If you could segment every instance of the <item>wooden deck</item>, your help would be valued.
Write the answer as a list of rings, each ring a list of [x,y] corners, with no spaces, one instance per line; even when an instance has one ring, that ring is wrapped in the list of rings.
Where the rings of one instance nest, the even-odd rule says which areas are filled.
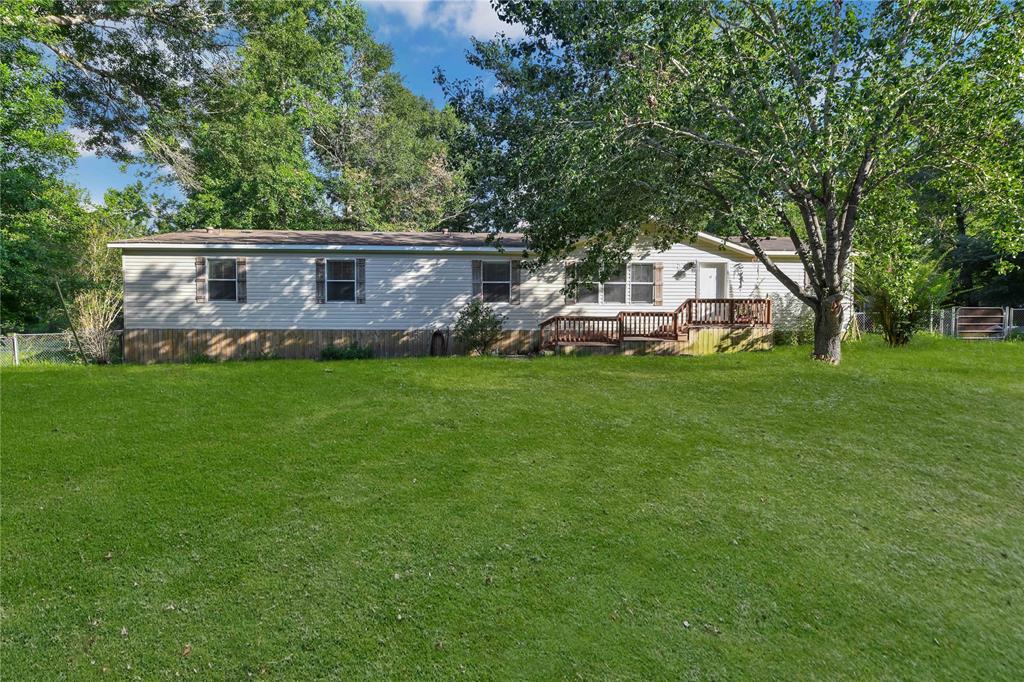
[[[565,315],[549,318],[540,324],[541,347],[562,352],[620,353],[704,354],[729,350],[771,348],[772,312],[771,299],[688,299],[673,311],[623,311],[614,316],[581,316]]]

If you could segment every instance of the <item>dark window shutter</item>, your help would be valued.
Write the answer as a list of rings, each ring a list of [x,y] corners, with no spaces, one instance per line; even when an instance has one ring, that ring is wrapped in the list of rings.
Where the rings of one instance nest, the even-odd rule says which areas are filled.
[[[482,261],[478,260],[472,260],[472,294],[473,298],[482,300]]]
[[[659,306],[663,304],[663,263],[658,262],[654,264],[653,271],[654,280],[653,289],[653,301],[654,305]]]
[[[326,303],[326,262],[324,258],[315,258],[315,265],[316,303],[321,304]]]
[[[521,269],[519,260],[512,260],[510,268],[511,270],[510,293],[510,303],[517,306],[520,302]]]
[[[241,257],[236,259],[236,301],[239,303],[247,303],[247,281],[246,258]]]
[[[199,256],[195,258],[195,300],[198,304],[207,302],[207,287],[206,264],[206,257]]]
[[[356,283],[355,302],[358,304],[365,304],[365,272],[366,258],[360,258],[356,260]]]
[[[574,272],[576,265],[572,262],[566,263],[564,274],[564,287],[566,288],[565,303],[570,304],[577,303],[578,301],[576,296],[569,293],[568,288],[574,276]]]

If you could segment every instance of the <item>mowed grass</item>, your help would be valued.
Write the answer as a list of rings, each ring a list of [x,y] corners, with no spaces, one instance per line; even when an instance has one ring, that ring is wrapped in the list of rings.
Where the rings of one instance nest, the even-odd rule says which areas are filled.
[[[835,369],[809,362],[806,348],[702,358],[425,359],[336,363],[292,361],[149,367],[19,368],[2,376],[2,673],[4,679],[174,678],[237,679],[463,678],[468,679],[1019,678],[1024,662],[1024,344],[974,344],[921,337],[905,350],[889,350],[873,340],[847,346],[844,365]]]

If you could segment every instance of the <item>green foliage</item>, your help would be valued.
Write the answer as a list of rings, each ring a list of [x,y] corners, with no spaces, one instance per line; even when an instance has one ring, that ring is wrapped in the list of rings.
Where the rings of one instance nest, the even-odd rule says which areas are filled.
[[[0,238],[0,318],[5,331],[26,331],[45,330],[54,326],[55,320],[63,317],[59,310],[59,300],[54,282],[56,277],[71,292],[82,284],[77,271],[79,250],[85,229],[85,217],[79,205],[80,193],[72,187],[57,180],[16,171],[3,174],[7,181],[0,195]]]
[[[88,214],[79,257],[79,272],[87,285],[94,288],[120,290],[123,276],[120,251],[106,248],[110,242],[144,236],[150,231],[151,207],[141,181],[121,189],[111,189],[105,192],[103,204],[92,209]]]
[[[858,291],[877,326],[890,346],[902,346],[908,343],[916,330],[926,323],[932,308],[940,306],[950,295],[956,274],[943,268],[942,259],[933,256],[921,247],[907,241],[901,244],[891,245],[885,252],[868,255],[858,261],[856,273]]]
[[[124,161],[134,158],[133,145],[139,143],[154,111],[174,109],[195,83],[202,82],[216,72],[216,56],[231,47],[231,37],[252,10],[263,3],[256,0],[196,0],[192,2],[160,2],[153,0],[124,0],[117,2],[66,2],[62,0],[3,0],[3,39],[35,53],[46,54],[54,59],[57,80],[63,84],[61,99],[68,112],[69,122],[86,132],[85,146]]]
[[[207,354],[203,353],[199,353],[192,356],[189,360],[189,364],[217,364],[218,360]]]
[[[429,102],[408,92],[392,74],[383,79],[378,97],[380,103],[361,112],[354,122],[342,121],[324,134],[327,139],[318,149],[318,156],[331,172],[327,187],[330,197],[342,213],[344,224],[354,229],[399,230],[433,229],[459,221],[466,197],[465,179],[459,165],[450,155],[448,143],[461,127],[450,108],[437,112]]]
[[[368,345],[364,346],[354,341],[345,346],[332,345],[324,348],[321,352],[321,360],[329,361],[340,360],[349,360],[372,359],[374,355],[373,347]]]
[[[984,236],[972,236],[962,234],[953,239],[953,246],[946,257],[946,268],[958,272],[956,301],[964,305],[985,305],[992,306],[1019,305],[1024,303],[1024,251],[1010,256],[998,252],[996,246]]]
[[[56,73],[48,75],[47,84],[64,83],[59,95],[44,101],[27,97],[3,98],[28,114],[45,112],[79,127],[85,147],[124,161],[146,161],[158,182],[176,182],[188,200],[161,206],[160,226],[173,229],[200,227],[319,229],[345,227],[361,229],[432,229],[457,219],[465,196],[463,178],[447,149],[454,118],[409,93],[391,71],[391,50],[372,41],[363,9],[350,0],[200,0],[170,3],[151,0],[105,3],[69,3],[52,0],[5,0],[2,30],[4,60],[0,77],[8,78],[13,54],[22,60],[52,61]],[[32,128],[15,121],[14,131]],[[62,143],[73,149],[66,134]]]
[[[972,187],[1020,207],[1020,188],[1010,189],[1015,174],[987,172],[1009,164],[996,149],[1019,116],[1024,35],[1019,4],[994,0],[952,4],[800,2],[557,3],[498,1],[498,13],[525,26],[528,38],[477,43],[469,62],[494,75],[498,87],[439,79],[466,126],[461,144],[474,159],[472,213],[477,224],[504,229],[525,225],[538,260],[549,263],[582,248],[585,254],[575,273],[580,282],[593,279],[634,248],[664,247],[706,227],[720,234],[790,235],[802,255],[809,287],[773,272],[799,299],[828,319],[821,333],[839,333],[834,318],[844,294],[863,201],[878,193],[903,190],[912,176],[927,168],[953,169]],[[1020,219],[992,225],[1011,244]],[[772,259],[758,254],[770,271]],[[994,159],[978,166],[973,159]]]
[[[474,299],[459,312],[453,331],[455,339],[464,344],[471,353],[486,353],[499,339],[505,317],[497,314],[494,309],[478,299]]]
[[[391,71],[391,50],[372,41],[362,9],[355,3],[309,0],[299,3],[254,4],[247,13],[237,52],[227,57],[217,75],[198,84],[179,107],[155,112],[144,142],[149,158],[172,168],[188,199],[172,219],[174,227],[276,228],[303,229],[431,229],[454,217],[464,201],[461,176],[449,159],[446,141],[454,121],[450,113],[437,112],[428,102],[411,94]]]
[[[790,327],[776,327],[773,331],[773,342],[775,346],[789,346],[810,344],[814,339],[813,320],[812,316],[803,316],[800,320],[798,325]]]
[[[36,41],[47,36],[42,27],[23,22],[13,23],[6,17],[17,17],[29,7],[29,3],[17,1],[4,9],[4,20],[0,21],[0,318],[4,330],[24,330],[46,327],[58,302],[52,278],[59,275],[66,283],[76,264],[76,248],[84,223],[78,190],[60,180],[59,176],[74,159],[75,148],[70,136],[59,129],[64,116],[60,85],[49,78],[49,72],[39,55],[17,39],[23,34]]]

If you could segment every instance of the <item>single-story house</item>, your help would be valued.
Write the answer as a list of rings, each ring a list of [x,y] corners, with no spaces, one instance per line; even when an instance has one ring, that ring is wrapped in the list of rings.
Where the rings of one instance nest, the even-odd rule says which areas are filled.
[[[125,358],[129,362],[185,361],[201,354],[217,358],[274,356],[317,357],[326,345],[354,342],[373,346],[378,356],[459,352],[450,331],[460,310],[476,296],[506,317],[499,351],[524,353],[544,346],[568,351],[586,345],[593,351],[695,353],[727,349],[770,347],[772,324],[784,324],[803,306],[739,241],[700,234],[691,242],[637,257],[616,276],[569,299],[564,293],[567,263],[533,271],[523,266],[525,243],[522,234],[503,234],[499,246],[480,233],[250,230],[193,230],[118,241],[108,246],[123,251]],[[794,281],[802,281],[803,269],[789,239],[766,239],[762,246]]]

